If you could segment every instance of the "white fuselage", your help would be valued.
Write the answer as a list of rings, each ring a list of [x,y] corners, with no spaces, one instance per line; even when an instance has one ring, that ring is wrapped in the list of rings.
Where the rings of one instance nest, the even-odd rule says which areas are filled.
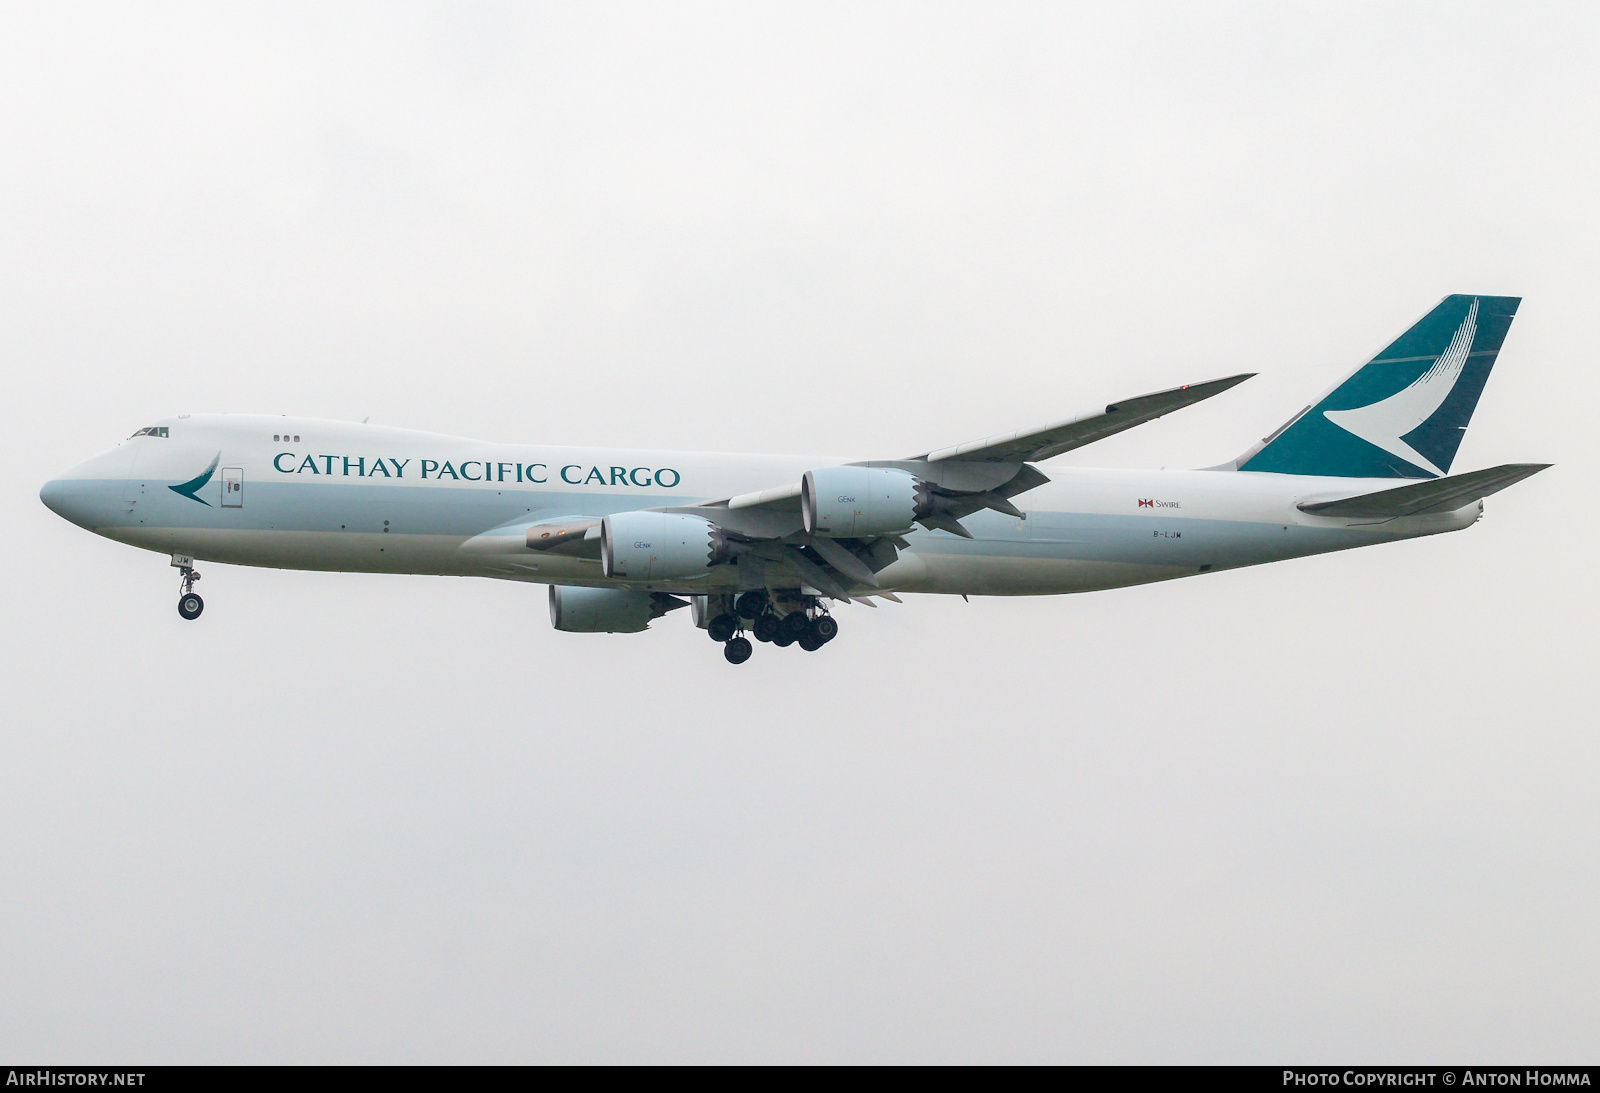
[[[45,503],[69,520],[107,537],[144,549],[233,564],[296,569],[470,575],[558,584],[626,587],[685,593],[726,592],[737,577],[726,572],[678,582],[607,581],[595,559],[533,552],[526,544],[525,529],[532,523],[694,503],[797,482],[806,471],[848,460],[489,443],[408,430],[310,419],[233,415],[197,415],[163,421],[168,436],[137,436],[67,472],[40,491]],[[1379,521],[1315,517],[1296,508],[1300,501],[1346,496],[1394,486],[1394,480],[1339,479],[1263,473],[1086,469],[1045,468],[1051,482],[1013,498],[1026,520],[986,510],[963,519],[974,538],[921,529],[904,536],[910,547],[877,578],[888,591],[992,595],[1057,594],[1143,583],[1465,528],[1481,515],[1481,501],[1444,514]]]

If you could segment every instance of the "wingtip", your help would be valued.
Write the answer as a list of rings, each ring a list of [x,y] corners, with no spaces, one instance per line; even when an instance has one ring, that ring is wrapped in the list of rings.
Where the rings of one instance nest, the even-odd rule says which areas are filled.
[[[1233,375],[1199,383],[1183,385],[1176,390],[1180,391],[1201,388],[1209,389],[1214,393],[1219,393],[1258,375],[1258,373],[1241,373]]]

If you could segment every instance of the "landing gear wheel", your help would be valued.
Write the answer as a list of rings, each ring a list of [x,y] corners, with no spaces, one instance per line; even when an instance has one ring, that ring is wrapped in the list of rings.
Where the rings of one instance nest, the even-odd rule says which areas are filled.
[[[825,643],[837,636],[839,628],[838,623],[830,615],[823,615],[813,620],[811,627],[812,632],[821,643]]]
[[[823,643],[808,627],[808,631],[796,639],[796,643],[803,649],[807,651],[816,651],[822,647]]]
[[[767,600],[767,595],[764,589],[755,589],[741,593],[735,602],[735,609],[738,615],[745,618],[759,619],[765,611]]]
[[[722,642],[728,642],[737,632],[739,627],[738,618],[732,614],[722,614],[710,620],[707,627],[707,632],[713,641]]]
[[[795,611],[784,616],[780,623],[780,633],[789,638],[796,640],[808,630],[810,621],[803,611]]]
[[[781,620],[771,612],[758,615],[754,621],[752,632],[756,640],[764,642],[772,642],[778,633]]]
[[[792,636],[780,630],[772,640],[772,644],[780,648],[785,648],[795,643],[796,639]]]
[[[192,620],[198,617],[203,609],[203,600],[193,592],[194,586],[201,578],[201,574],[189,565],[179,566],[180,580],[180,592],[179,611],[181,616],[187,620]]]
[[[729,663],[737,665],[743,663],[749,659],[752,654],[753,648],[749,640],[743,637],[736,637],[726,642],[724,650],[725,657]]]

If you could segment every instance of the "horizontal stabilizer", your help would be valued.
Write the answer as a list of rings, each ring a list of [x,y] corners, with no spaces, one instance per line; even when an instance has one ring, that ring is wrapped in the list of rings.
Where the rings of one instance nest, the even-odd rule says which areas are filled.
[[[1550,464],[1509,464],[1482,470],[1420,482],[1415,484],[1336,500],[1299,504],[1300,510],[1312,515],[1349,518],[1395,518],[1453,511],[1523,480],[1546,468]]]

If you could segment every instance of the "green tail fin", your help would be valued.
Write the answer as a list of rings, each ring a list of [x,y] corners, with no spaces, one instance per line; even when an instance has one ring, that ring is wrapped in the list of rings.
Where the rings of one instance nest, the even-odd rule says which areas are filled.
[[[1434,478],[1447,474],[1520,302],[1518,297],[1450,295],[1368,363],[1237,461],[1238,470],[1362,478]]]

